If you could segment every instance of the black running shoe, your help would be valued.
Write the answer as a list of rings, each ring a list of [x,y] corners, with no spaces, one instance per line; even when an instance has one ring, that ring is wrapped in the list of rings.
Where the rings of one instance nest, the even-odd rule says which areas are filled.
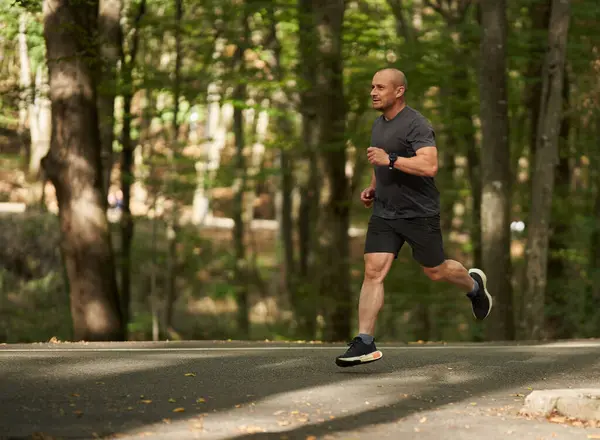
[[[349,346],[348,350],[343,355],[336,357],[336,364],[341,367],[348,367],[371,362],[381,359],[383,355],[376,347],[374,341],[370,344],[364,343],[362,339],[357,336],[348,344]]]
[[[492,308],[493,302],[492,297],[488,292],[486,287],[487,279],[483,271],[479,269],[469,269],[469,275],[478,282],[479,288],[476,292],[469,292],[467,295],[472,303],[473,314],[477,320],[484,320],[489,314]]]

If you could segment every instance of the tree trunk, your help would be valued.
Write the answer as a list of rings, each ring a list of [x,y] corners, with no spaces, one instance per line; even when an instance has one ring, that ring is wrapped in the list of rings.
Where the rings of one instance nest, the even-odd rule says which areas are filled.
[[[346,340],[350,335],[354,304],[350,283],[349,245],[348,232],[350,220],[350,183],[345,170],[347,160],[345,138],[346,104],[344,94],[342,44],[342,27],[345,10],[345,0],[330,0],[325,6],[321,6],[317,12],[319,16],[318,30],[320,37],[320,87],[319,91],[320,145],[330,190],[326,213],[327,226],[321,235],[325,247],[323,255],[326,259],[320,259],[319,266],[324,276],[320,287],[321,297],[332,301],[325,306],[329,313],[325,338],[334,341]]]
[[[300,96],[300,112],[302,116],[301,141],[301,151],[304,158],[297,168],[297,180],[301,198],[297,222],[298,226],[299,256],[298,268],[299,280],[298,287],[293,293],[292,300],[298,327],[297,333],[301,337],[314,338],[317,330],[317,289],[312,271],[316,242],[321,188],[317,153],[320,131],[318,116],[317,89],[317,73],[318,65],[316,55],[318,51],[315,8],[313,0],[298,0],[299,28],[299,47],[300,59],[298,75],[301,79]]]
[[[243,198],[247,181],[245,153],[244,112],[241,104],[246,101],[247,93],[246,85],[243,81],[239,81],[234,90],[233,97],[235,104],[233,119],[233,130],[235,138],[236,153],[235,160],[235,173],[233,211],[234,228],[233,235],[235,262],[234,271],[238,312],[238,328],[239,334],[249,338],[250,327],[249,318],[248,265],[245,244],[245,237],[247,222],[245,216]],[[236,51],[235,56],[236,70],[238,78],[242,80],[245,73],[244,62],[244,55],[249,43],[250,34],[247,5],[245,1],[241,6],[244,10],[243,15],[243,34]]]
[[[121,269],[121,297],[120,305],[125,326],[129,323],[130,315],[131,291],[131,246],[134,234],[134,225],[130,207],[131,201],[131,187],[135,180],[133,171],[135,146],[131,137],[132,109],[132,102],[134,94],[132,72],[137,56],[139,45],[139,29],[141,19],[145,13],[146,0],[142,0],[132,27],[133,32],[129,60],[125,58],[124,54],[121,50],[122,60],[122,81],[124,85],[123,98],[123,115],[121,141],[122,145],[121,160],[121,189],[123,194],[121,222],[121,259],[120,263]]]
[[[482,0],[481,5],[481,16],[482,38],[481,42],[480,107],[482,130],[482,147],[481,156],[482,186],[481,221],[482,231],[482,264],[487,276],[489,289],[494,298],[494,312],[489,316],[488,338],[509,340],[514,338],[514,325],[512,301],[510,244],[510,224],[511,188],[509,135],[507,103],[506,68],[506,37],[507,29],[505,0]]]
[[[591,236],[589,252],[589,280],[586,305],[587,314],[586,318],[591,321],[590,329],[593,336],[600,335],[600,172],[598,168],[600,164],[600,153],[596,149],[596,178],[595,176],[596,191],[594,203],[593,215],[595,219],[595,226]],[[600,140],[600,115],[596,116],[596,138]]]
[[[30,108],[33,102],[31,94],[32,90],[31,83],[31,75],[28,46],[27,41],[27,30],[28,12],[22,11],[19,17],[19,29],[18,33],[19,53],[20,78],[19,83],[20,90],[19,111],[19,119],[18,130],[20,138],[22,151],[31,157],[31,146],[32,140],[28,131],[28,126],[34,126],[29,121],[31,117],[30,112]],[[37,174],[37,168],[35,171]]]
[[[294,134],[293,123],[290,119],[291,108],[284,84],[285,77],[281,59],[281,42],[277,32],[276,1],[273,0],[270,5],[269,12],[272,52],[273,50],[273,62],[272,67],[275,79],[282,88],[273,94],[273,103],[277,113],[275,124],[278,135],[276,141],[279,146],[278,153],[278,163],[280,174],[279,186],[276,197],[277,218],[279,222],[279,233],[280,247],[283,252],[283,269],[281,273],[281,283],[287,297],[292,294],[296,267],[294,252],[292,210],[293,164],[291,147]]]
[[[97,27],[98,1],[91,0],[74,6],[65,0],[45,0],[43,6],[47,62],[49,70],[50,96],[52,104],[52,125],[51,146],[41,165],[56,188],[62,237],[61,246],[69,282],[74,340],[123,340],[123,327],[119,308],[115,268],[107,220],[103,202],[100,155],[100,143],[96,105],[96,94],[93,71],[97,68],[95,47],[91,44]]]
[[[565,339],[573,336],[574,324],[568,311],[572,302],[573,295],[563,288],[569,281],[569,271],[570,265],[564,253],[569,249],[569,220],[571,216],[571,209],[570,198],[572,194],[570,187],[571,175],[569,163],[569,146],[568,141],[570,129],[570,119],[567,115],[563,115],[560,128],[559,141],[560,158],[555,179],[555,186],[557,190],[557,201],[552,212],[551,227],[551,234],[549,240],[550,255],[548,261],[548,278],[554,284],[548,291],[545,299],[546,307],[546,315],[545,336],[550,339],[560,338]],[[569,109],[569,79],[565,68],[563,94],[563,109]]]
[[[29,119],[31,138],[31,144],[29,162],[29,176],[39,176],[41,159],[47,154],[50,145],[51,129],[51,104],[48,98],[49,93],[47,73],[47,69],[44,64],[40,64],[37,68],[35,79],[35,95],[29,109]]]
[[[256,118],[256,123],[252,124],[254,133],[254,141],[250,152],[250,156],[247,168],[248,182],[245,192],[245,215],[249,225],[254,218],[254,207],[256,199],[257,183],[260,171],[263,164],[265,149],[264,141],[266,136],[269,123],[269,115],[267,110],[270,105],[269,100],[265,99],[261,104],[262,109]]]
[[[524,321],[525,337],[538,340],[542,335],[544,324],[544,310],[547,275],[549,228],[555,176],[555,168],[558,162],[558,146],[560,123],[562,112],[562,96],[564,67],[569,23],[570,7],[570,0],[553,0],[549,28],[548,47],[543,70],[535,161],[532,183],[531,204],[526,251],[527,258]]]
[[[177,179],[178,174],[177,170],[177,166],[179,154],[179,102],[181,95],[181,82],[182,50],[182,38],[183,0],[175,0],[175,65],[173,89],[174,108],[173,112],[171,152],[172,162],[171,168],[172,172],[172,179]],[[176,285],[178,266],[177,249],[177,245],[179,226],[177,222],[178,208],[178,204],[176,200],[173,200],[172,208],[168,214],[167,227],[168,252],[167,261],[167,291],[165,317],[165,326],[167,331],[174,335],[174,330],[172,325],[174,306],[177,297],[176,290]],[[177,195],[173,195],[174,199]]]
[[[548,25],[551,0],[536,0],[531,4],[529,13],[531,22],[529,57],[529,62],[526,75],[527,83],[525,87],[525,104],[529,114],[530,131],[529,132],[530,163],[534,164],[537,139],[538,120],[540,111],[541,80],[544,57],[545,45],[547,38]]]
[[[100,0],[98,27],[98,33],[100,37],[100,53],[102,58],[100,79],[98,83],[98,95],[97,100],[100,136],[101,144],[102,178],[104,197],[106,202],[108,193],[113,162],[114,116],[114,105],[117,92],[117,64],[121,57],[122,46],[120,18],[123,5],[122,0]]]

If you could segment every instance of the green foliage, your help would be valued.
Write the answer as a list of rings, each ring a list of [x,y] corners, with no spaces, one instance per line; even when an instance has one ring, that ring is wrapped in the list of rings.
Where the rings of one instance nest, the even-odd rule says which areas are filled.
[[[62,340],[69,339],[71,332],[71,326],[69,317],[69,299],[65,286],[65,282],[59,249],[59,232],[57,219],[51,215],[40,215],[35,212],[17,216],[0,216],[0,259],[3,263],[0,273],[0,341],[5,342],[33,342],[47,340],[54,336]]]
[[[306,87],[299,75],[299,19],[296,0],[235,1],[207,0],[185,1],[182,22],[175,21],[175,2],[147,0],[145,13],[137,23],[140,0],[126,0],[123,21],[124,65],[119,66],[118,94],[132,93],[134,100],[131,136],[144,164],[136,167],[135,180],[149,192],[149,201],[171,199],[182,213],[191,204],[197,183],[197,165],[205,160],[198,151],[188,155],[192,113],[197,115],[198,144],[204,144],[208,86],[217,86],[220,104],[229,103],[259,112],[266,97],[270,119],[263,160],[255,179],[257,195],[269,195],[271,205],[282,172],[276,159],[280,147],[291,153],[297,175],[304,175],[299,113],[300,93]],[[467,154],[467,142],[473,131],[479,152],[479,39],[481,34],[475,1],[460,21],[452,21],[414,1],[361,0],[348,2],[343,25],[344,97],[347,113],[345,134],[356,169],[355,182],[359,191],[370,182],[372,168],[365,163],[364,150],[370,143],[371,122],[379,115],[369,107],[370,80],[377,69],[390,66],[404,70],[408,79],[407,101],[431,120],[438,134],[440,153],[458,161]],[[594,335],[588,309],[595,307],[586,292],[598,269],[590,264],[590,239],[598,223],[591,210],[598,187],[597,169],[598,109],[597,71],[600,6],[596,0],[573,1],[568,51],[569,105],[565,110],[572,128],[562,147],[561,157],[570,159],[570,183],[561,183],[554,196],[553,221],[561,231],[548,257],[563,264],[564,272],[549,274],[547,316],[552,323],[564,316],[558,332],[567,336]],[[68,301],[60,262],[58,224],[52,215],[2,217],[0,235],[1,284],[0,309],[4,318],[0,336],[9,341],[45,340],[52,336],[68,338]],[[236,296],[231,231],[204,230],[185,225],[178,230],[176,328],[185,338],[247,337],[236,334],[234,302]],[[430,283],[405,247],[386,281],[386,299],[379,339],[482,340],[484,328],[472,322],[468,301],[452,286]],[[544,0],[507,1],[509,27],[507,57],[511,162],[513,166],[513,219],[528,222],[531,169],[519,166],[519,159],[529,157],[530,111],[525,96],[529,86],[540,79],[530,74],[531,61],[542,60],[548,31],[534,31],[531,12]],[[150,300],[156,300],[160,311],[165,305],[168,258],[165,219],[136,217],[132,256],[133,315],[130,329],[133,339],[151,338],[154,319],[150,311]],[[0,3],[0,47],[3,57],[0,67],[0,128],[13,130],[18,121],[18,31],[20,14],[27,13],[27,37],[32,73],[46,60],[39,0],[10,0]],[[458,165],[452,174],[442,169],[438,180],[444,207],[459,203],[467,208],[452,231],[468,238],[458,243],[446,237],[447,254],[468,264],[473,249],[471,208],[472,192],[467,167]],[[271,234],[275,244],[262,243],[260,251],[250,252],[254,272],[250,294],[255,301],[265,295],[265,284],[276,283],[281,261],[276,234]],[[234,182],[233,139],[230,126],[217,172],[205,178],[205,188],[230,187]],[[279,340],[296,336],[293,321],[282,318],[274,323],[255,323],[252,336]],[[248,14],[251,37],[245,56],[249,60],[242,74],[235,69],[234,56],[242,34],[240,25],[243,14]],[[363,272],[362,237],[352,240],[353,304],[357,302]],[[174,115],[176,32],[180,33],[182,54],[178,114]],[[524,255],[513,255],[516,304],[525,303],[521,296]],[[370,212],[354,197],[351,208],[353,226],[364,228]],[[122,99],[117,99],[115,155],[121,153]],[[235,102],[232,95],[236,84],[245,83],[254,101]],[[317,288],[313,279],[296,286],[295,294],[308,295]],[[273,28],[280,46],[280,72],[275,70]],[[284,133],[276,121],[282,112],[290,123],[291,133]],[[131,64],[134,33],[140,35],[137,59]],[[285,110],[275,109],[273,97],[283,91]],[[247,125],[245,133],[248,146],[256,140],[255,128]],[[117,262],[120,256],[118,224],[113,225]],[[526,232],[512,234],[515,246],[524,245]],[[401,4],[405,28],[401,26],[392,4]],[[285,292],[267,292],[279,298],[282,310],[286,308]],[[213,204],[230,213],[227,198]],[[174,124],[180,128],[179,138],[172,134]]]

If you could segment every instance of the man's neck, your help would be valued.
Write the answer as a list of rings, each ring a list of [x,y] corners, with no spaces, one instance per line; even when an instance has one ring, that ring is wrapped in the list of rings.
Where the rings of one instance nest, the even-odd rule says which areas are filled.
[[[395,105],[384,112],[383,115],[386,120],[390,120],[392,119],[406,107],[406,103],[403,100],[403,102],[395,104]]]

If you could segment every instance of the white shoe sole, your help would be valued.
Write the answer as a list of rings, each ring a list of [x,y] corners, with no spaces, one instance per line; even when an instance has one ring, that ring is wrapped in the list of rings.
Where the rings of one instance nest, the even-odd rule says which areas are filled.
[[[483,271],[479,269],[471,269],[467,272],[470,273],[468,274],[475,273],[480,276],[483,281],[483,289],[489,301],[490,306],[486,315],[481,319],[485,319],[490,313],[492,309],[493,305],[493,299],[492,297],[487,290],[487,278]],[[473,312],[473,316],[477,319],[478,319],[475,315],[474,310]]]
[[[372,362],[379,360],[383,357],[382,351],[376,351],[366,355],[347,358],[340,358],[336,359],[336,364],[339,366],[352,366]]]

